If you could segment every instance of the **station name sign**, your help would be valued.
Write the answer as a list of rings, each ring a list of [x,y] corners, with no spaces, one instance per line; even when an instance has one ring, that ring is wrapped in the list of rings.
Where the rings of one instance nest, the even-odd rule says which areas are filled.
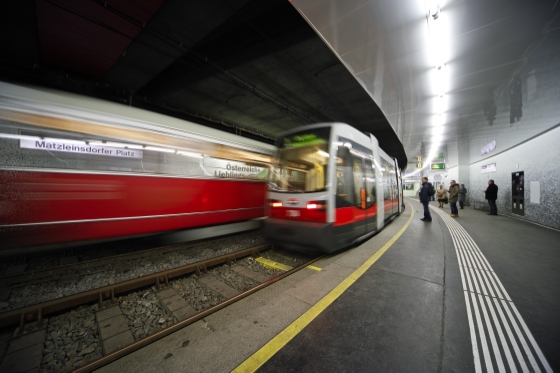
[[[203,166],[205,173],[209,176],[220,178],[246,179],[261,180],[266,179],[268,172],[268,168],[249,165],[242,162],[231,161],[209,157],[205,157],[203,161]]]
[[[80,143],[61,140],[48,140],[20,139],[20,148],[43,150],[62,152],[87,154],[129,158],[143,158],[143,151],[134,149],[125,149],[95,145],[89,145],[85,143],[81,144]]]

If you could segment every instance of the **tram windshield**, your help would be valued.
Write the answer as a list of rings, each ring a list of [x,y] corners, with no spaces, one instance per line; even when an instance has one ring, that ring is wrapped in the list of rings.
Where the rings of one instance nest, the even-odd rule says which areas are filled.
[[[272,190],[283,192],[316,192],[325,190],[327,174],[327,168],[329,157],[329,142],[330,128],[320,128],[289,135],[279,140],[279,150],[274,165],[269,185]]]

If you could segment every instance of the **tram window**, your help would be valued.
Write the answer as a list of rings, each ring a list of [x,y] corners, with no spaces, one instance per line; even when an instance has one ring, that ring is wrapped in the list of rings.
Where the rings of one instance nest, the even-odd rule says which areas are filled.
[[[349,149],[345,147],[339,147],[337,152],[336,165],[336,207],[349,207],[354,205],[354,194],[353,192],[354,184],[352,168],[350,162],[351,159]]]
[[[330,128],[319,128],[291,134],[278,140],[277,144],[279,148],[278,155],[274,165],[274,172],[270,180],[270,188],[278,192],[316,192],[326,190],[327,167],[330,157],[328,144],[329,142]]]
[[[8,121],[0,119],[0,133],[18,136],[28,136],[37,138],[49,138],[48,142],[41,140],[41,145],[37,147],[22,146],[21,140],[6,138],[0,135],[0,164],[3,166],[23,168],[43,168],[69,170],[80,170],[106,172],[126,172],[160,174],[165,174],[206,177],[202,157],[190,157],[171,152],[163,152],[145,149],[140,150],[141,156],[113,156],[116,152],[133,153],[137,150],[121,150],[110,145],[105,146],[101,141],[108,141],[123,142],[118,139],[98,138],[94,135],[87,135],[83,133],[51,129]],[[92,148],[96,149],[103,148],[111,154],[91,152]],[[84,129],[95,125],[84,122]],[[72,149],[63,151],[63,147]],[[94,141],[100,143],[94,146]],[[84,138],[88,139],[88,143],[85,142]],[[83,150],[89,147],[89,151]],[[129,145],[140,145],[133,143]],[[201,148],[205,145],[201,143]],[[46,146],[51,146],[50,150]]]
[[[257,170],[249,177],[236,180],[265,180],[269,168],[249,163],[240,159],[238,149],[185,138],[185,143],[193,145],[191,151],[178,151],[161,145],[160,150],[142,148],[142,144],[131,142],[117,138],[98,137],[90,134],[41,127],[42,121],[37,126],[0,119],[0,165],[6,167],[51,169],[125,173],[160,174],[205,178],[212,177],[221,177],[225,174],[247,175],[248,173],[234,172],[226,167],[234,167]],[[80,128],[94,130],[98,125],[84,121]],[[47,117],[40,117],[41,121],[47,120]],[[131,146],[129,150],[121,146]],[[122,131],[120,136],[127,132]]]
[[[292,148],[280,149],[278,157],[274,166],[274,172],[271,178],[271,186],[275,191],[304,192],[315,192],[325,190],[327,170],[329,156],[326,142],[325,144],[314,145]]]
[[[383,183],[383,189],[384,195],[383,197],[385,201],[391,200],[392,199],[391,192],[391,185],[390,174],[391,176],[390,169],[390,164],[384,159],[382,159],[382,163]]]
[[[362,161],[362,157],[352,156],[353,167],[354,183],[355,206],[361,208],[362,206],[361,190],[364,188],[363,178]]]
[[[371,159],[365,159],[364,162],[365,174],[366,186],[366,190],[367,206],[368,208],[372,206],[376,203],[376,196],[375,175],[374,168]]]

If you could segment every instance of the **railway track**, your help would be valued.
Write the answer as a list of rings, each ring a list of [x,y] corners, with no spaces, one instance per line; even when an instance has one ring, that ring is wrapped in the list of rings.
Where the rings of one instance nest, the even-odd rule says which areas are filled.
[[[9,367],[9,363],[16,357],[19,351],[13,351],[12,345],[27,346],[23,349],[40,349],[40,361],[33,364],[39,364],[41,372],[51,372],[63,370],[92,371],[202,318],[310,264],[318,258],[309,258],[270,249],[270,245],[265,244],[151,274],[146,276],[122,282],[0,314],[0,326],[19,324],[0,367]],[[25,355],[35,356],[26,350]]]
[[[56,298],[67,296],[139,277],[149,275],[167,269],[230,253],[239,248],[247,248],[266,241],[258,233],[245,233],[237,235],[211,240],[206,240],[185,244],[178,244],[130,252],[123,254],[61,265],[48,268],[17,273],[10,273],[0,276],[0,312],[6,312],[15,309],[32,306],[33,304]]]

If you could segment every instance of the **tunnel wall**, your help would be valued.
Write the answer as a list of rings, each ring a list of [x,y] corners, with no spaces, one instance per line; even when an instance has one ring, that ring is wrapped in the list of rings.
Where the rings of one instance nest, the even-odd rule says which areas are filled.
[[[487,206],[483,191],[486,187],[488,179],[494,179],[499,188],[497,204],[499,213],[513,216],[554,228],[560,229],[560,153],[559,149],[560,137],[560,125],[507,150],[474,163],[470,164],[470,197],[473,204]],[[518,171],[524,171],[524,179],[525,215],[522,216],[512,213],[512,173]],[[540,181],[540,201],[531,201],[531,181]],[[481,173],[481,167],[492,163],[496,164],[496,172]]]

